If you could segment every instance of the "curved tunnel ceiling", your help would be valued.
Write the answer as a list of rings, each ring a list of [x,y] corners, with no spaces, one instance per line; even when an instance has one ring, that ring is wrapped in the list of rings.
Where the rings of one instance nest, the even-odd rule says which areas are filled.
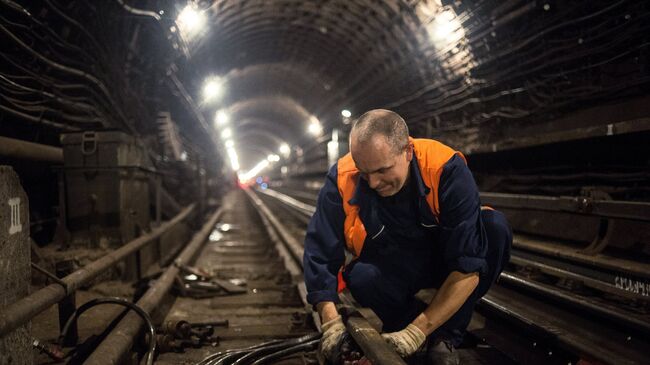
[[[404,92],[404,87],[413,87],[412,79],[423,83],[429,73],[427,62],[418,57],[425,34],[420,27],[420,21],[413,8],[406,7],[402,2],[372,2],[372,8],[365,2],[341,1],[312,2],[311,1],[217,1],[210,9],[210,30],[193,51],[192,62],[200,64],[200,68],[223,77],[226,90],[221,110],[228,110],[233,121],[249,118],[264,119],[278,127],[290,131],[289,144],[304,142],[307,123],[311,116],[316,116],[327,129],[341,123],[340,111],[347,108],[358,114],[366,109],[379,106]],[[390,73],[399,69],[398,78]],[[242,161],[252,159],[241,155]],[[428,7],[439,5],[422,3]]]
[[[474,0],[455,1],[443,0],[359,0],[299,1],[226,0],[212,2],[207,11],[210,30],[192,45],[190,64],[198,70],[223,77],[228,88],[221,106],[238,115],[234,119],[256,119],[248,126],[257,127],[269,122],[276,130],[268,131],[292,144],[304,143],[305,119],[316,116],[327,130],[341,125],[341,109],[351,110],[354,116],[376,107],[390,108],[404,116],[414,135],[444,134],[467,144],[500,136],[498,129],[508,123],[513,128],[530,123],[542,123],[574,109],[597,104],[598,100],[621,98],[619,90],[634,90],[628,93],[639,95],[646,80],[638,77],[631,85],[623,77],[614,85],[601,80],[595,83],[590,73],[595,69],[615,75],[631,68],[638,72],[640,59],[633,57],[646,45],[633,41],[650,30],[642,17],[630,14],[648,14],[641,3],[596,1],[590,6],[557,2]],[[619,30],[588,37],[591,31],[608,28]],[[250,133],[245,139],[253,143],[269,143]]]

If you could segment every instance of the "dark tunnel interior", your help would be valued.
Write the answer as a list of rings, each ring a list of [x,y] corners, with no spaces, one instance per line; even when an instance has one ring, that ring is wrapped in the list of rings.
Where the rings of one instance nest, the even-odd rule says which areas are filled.
[[[57,283],[64,287],[68,313],[94,297],[123,297],[133,306],[146,279],[163,281],[166,269],[186,270],[197,255],[183,256],[186,242],[215,235],[241,234],[246,226],[266,227],[285,222],[289,229],[274,228],[264,242],[295,240],[301,246],[328,169],[347,153],[349,133],[356,119],[371,109],[390,109],[405,119],[411,137],[437,140],[463,154],[479,190],[481,203],[505,213],[514,235],[512,257],[494,292],[476,308],[480,316],[501,318],[521,307],[498,307],[499,300],[537,300],[550,306],[549,317],[572,321],[553,311],[566,306],[588,313],[583,330],[602,335],[598,322],[628,340],[601,347],[551,332],[525,334],[526,341],[547,347],[523,350],[503,335],[507,327],[469,327],[475,342],[483,341],[514,363],[648,364],[650,358],[638,351],[650,341],[650,2],[626,0],[561,1],[549,0],[0,0],[0,278],[0,344],[0,364],[45,364],[57,358],[34,342],[54,343],[66,318],[64,299],[33,299],[41,304],[24,304],[30,296]],[[102,353],[121,317],[106,326],[107,317],[91,325],[106,332],[66,358],[69,363],[90,363],[108,356]],[[73,285],[74,273],[139,239],[148,242]],[[145,340],[135,340],[121,351],[118,363],[147,362]],[[157,364],[196,363],[209,353],[193,349],[188,356],[158,354]],[[286,360],[285,364],[321,364],[312,351]],[[507,363],[487,357],[480,361],[461,351],[462,363],[479,364]],[[225,349],[253,344],[220,334]],[[179,306],[167,296],[171,282],[154,308]],[[141,307],[158,323],[169,312],[151,310]],[[307,330],[287,337],[296,337],[321,328],[318,320]],[[352,364],[382,364],[380,357]],[[220,277],[222,293],[234,288]],[[513,328],[533,321],[519,316]],[[640,346],[626,355],[610,355],[633,347]],[[536,329],[559,325],[534,323]]]

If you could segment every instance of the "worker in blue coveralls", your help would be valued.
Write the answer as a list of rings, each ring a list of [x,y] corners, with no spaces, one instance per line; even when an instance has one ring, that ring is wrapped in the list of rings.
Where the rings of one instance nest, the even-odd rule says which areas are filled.
[[[397,113],[381,109],[368,111],[355,121],[350,134],[350,152],[330,168],[318,198],[317,208],[308,226],[305,240],[304,273],[308,292],[307,299],[318,310],[322,323],[321,354],[331,362],[345,331],[345,327],[335,305],[339,300],[338,294],[345,285],[358,303],[373,310],[383,322],[383,337],[403,357],[408,357],[425,344],[428,357],[433,364],[458,364],[459,359],[456,347],[461,343],[477,300],[485,294],[508,262],[512,236],[511,230],[503,214],[490,208],[481,206],[477,186],[462,154],[435,140],[410,138],[406,123]],[[414,297],[419,290],[433,287],[439,288],[428,305]]]

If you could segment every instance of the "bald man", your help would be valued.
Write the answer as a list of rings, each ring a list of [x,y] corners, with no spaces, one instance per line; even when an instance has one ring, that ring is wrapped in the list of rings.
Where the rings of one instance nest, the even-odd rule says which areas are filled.
[[[350,133],[350,153],[340,159],[330,170],[319,195],[316,211],[309,224],[305,240],[304,263],[308,301],[316,307],[323,323],[322,354],[331,362],[346,330],[334,304],[339,303],[338,292],[347,287],[356,301],[374,311],[383,322],[383,337],[403,357],[408,357],[421,347],[429,337],[427,355],[433,364],[459,364],[459,358],[455,349],[462,341],[476,301],[485,294],[508,261],[512,237],[511,230],[505,218],[500,212],[481,206],[477,187],[462,154],[435,140],[410,138],[405,120],[390,110],[371,110],[356,120]],[[416,300],[415,295],[420,289],[433,287],[439,289],[429,304]]]

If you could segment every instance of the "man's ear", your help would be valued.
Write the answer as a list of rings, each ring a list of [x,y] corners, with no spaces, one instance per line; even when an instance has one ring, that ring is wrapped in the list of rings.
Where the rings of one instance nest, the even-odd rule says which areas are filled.
[[[407,146],[406,155],[407,161],[409,162],[412,160],[414,151],[414,147],[413,144],[408,143],[410,144]]]

